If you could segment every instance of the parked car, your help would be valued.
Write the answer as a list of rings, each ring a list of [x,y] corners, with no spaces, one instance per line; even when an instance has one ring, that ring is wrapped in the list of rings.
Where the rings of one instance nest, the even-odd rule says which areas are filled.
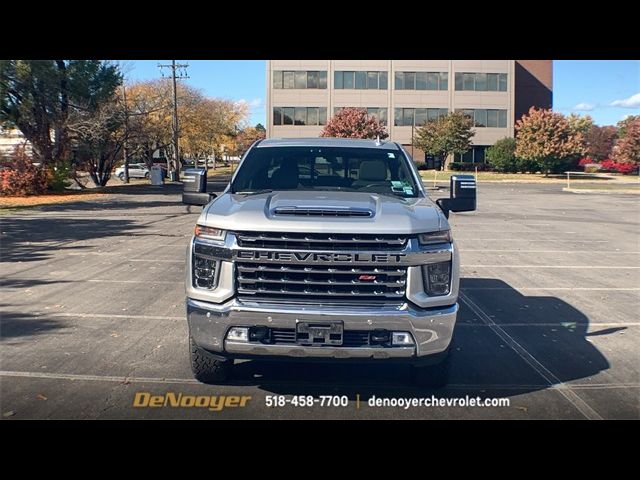
[[[141,163],[134,163],[129,165],[129,178],[149,178],[149,170],[145,164]],[[124,181],[124,166],[116,168],[115,175],[122,181]]]

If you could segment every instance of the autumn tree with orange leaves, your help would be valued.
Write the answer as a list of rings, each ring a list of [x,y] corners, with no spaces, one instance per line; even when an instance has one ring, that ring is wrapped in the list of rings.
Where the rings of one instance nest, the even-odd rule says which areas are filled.
[[[550,110],[532,108],[529,111],[528,115],[524,115],[516,124],[516,146],[515,155],[519,158],[537,163],[546,176],[551,172],[557,172],[564,171],[586,153],[586,147],[583,133],[578,129],[574,128],[565,116]]]

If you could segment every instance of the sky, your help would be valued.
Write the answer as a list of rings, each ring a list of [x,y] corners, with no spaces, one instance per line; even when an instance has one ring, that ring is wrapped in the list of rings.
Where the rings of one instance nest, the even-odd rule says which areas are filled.
[[[566,114],[573,113],[591,116],[598,125],[612,125],[629,115],[640,115],[640,60],[597,60],[563,60],[553,62],[553,109]],[[187,71],[189,78],[182,81],[201,89],[208,96],[246,102],[250,111],[249,124],[254,125],[258,123],[266,124],[265,98],[266,94],[265,76],[266,66],[264,60],[244,60],[240,61],[228,60],[178,60],[179,63],[188,63]],[[144,60],[142,61],[123,61],[124,73],[127,81],[149,80],[162,77],[157,63],[168,64],[170,60]],[[170,71],[165,68],[165,76]]]

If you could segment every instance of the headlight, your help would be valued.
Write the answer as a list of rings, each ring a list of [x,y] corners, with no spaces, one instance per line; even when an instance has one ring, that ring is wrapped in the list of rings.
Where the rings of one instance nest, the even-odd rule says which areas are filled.
[[[192,279],[194,287],[211,290],[216,287],[216,279],[217,261],[201,257],[193,256],[192,263],[193,261],[192,269],[193,277]]]
[[[451,270],[451,261],[431,264],[422,266],[424,287],[426,293],[430,296],[441,296],[449,294],[450,290]]]
[[[204,239],[220,241],[224,240],[225,234],[226,232],[223,230],[211,227],[208,227],[200,225],[195,225],[194,235],[199,238]]]
[[[452,238],[450,230],[441,230],[443,231],[438,231],[420,234],[418,237],[421,245],[437,244],[442,243],[448,243],[452,242]]]

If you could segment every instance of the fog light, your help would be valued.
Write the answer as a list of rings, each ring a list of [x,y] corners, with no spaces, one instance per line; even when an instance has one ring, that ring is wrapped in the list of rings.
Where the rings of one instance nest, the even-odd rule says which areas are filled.
[[[406,332],[392,332],[392,345],[397,346],[409,345],[413,345],[414,343],[413,339],[410,333]]]
[[[427,265],[423,265],[423,274],[424,288],[426,293],[431,296],[439,296],[446,295],[450,292],[451,262],[443,262]]]
[[[234,341],[247,342],[249,337],[248,332],[249,334],[249,329],[245,327],[232,327],[229,331],[227,335],[227,340]]]

